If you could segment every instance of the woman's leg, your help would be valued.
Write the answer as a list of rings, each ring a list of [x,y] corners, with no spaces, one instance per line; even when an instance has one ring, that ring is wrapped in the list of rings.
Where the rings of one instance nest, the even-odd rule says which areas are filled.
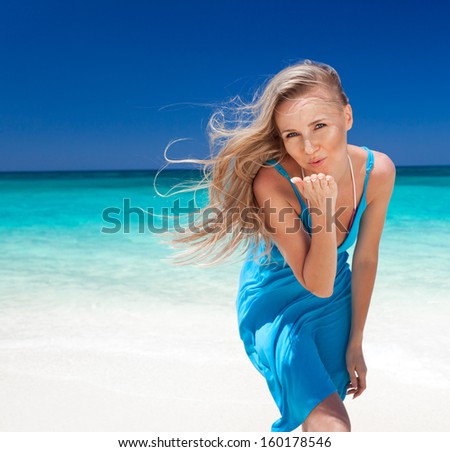
[[[350,420],[346,409],[342,401],[337,392],[334,392],[313,409],[305,421],[302,425],[303,432],[351,432],[351,427]]]

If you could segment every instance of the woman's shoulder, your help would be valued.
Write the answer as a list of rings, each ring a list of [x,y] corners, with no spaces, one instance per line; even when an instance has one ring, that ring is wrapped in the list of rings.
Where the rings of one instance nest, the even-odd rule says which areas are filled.
[[[262,166],[257,172],[253,180],[253,190],[262,191],[270,191],[275,189],[282,192],[286,191],[286,187],[289,187],[289,183],[286,177],[281,174],[273,165],[268,165],[266,161],[265,166]]]
[[[296,213],[299,215],[301,211],[301,207],[290,182],[287,177],[283,176],[274,166],[263,166],[258,171],[254,177],[252,187],[254,195],[259,204],[261,204],[268,199],[276,205],[293,207]]]
[[[366,146],[363,147],[369,148],[373,155],[373,167],[372,172],[377,175],[392,172],[392,169],[395,173],[395,166],[393,162],[389,156],[385,153],[373,149]],[[363,167],[364,167],[368,160],[368,151],[361,146],[351,145],[349,144],[348,146],[351,153],[351,159],[355,158],[357,162],[359,161]]]

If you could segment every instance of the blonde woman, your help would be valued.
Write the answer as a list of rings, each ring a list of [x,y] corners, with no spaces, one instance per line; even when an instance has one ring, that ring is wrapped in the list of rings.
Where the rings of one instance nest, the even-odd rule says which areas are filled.
[[[376,274],[379,244],[395,179],[395,166],[387,154],[347,143],[347,133],[353,125],[352,110],[337,72],[327,64],[307,60],[287,67],[270,79],[250,104],[235,107],[239,120],[233,127],[227,126],[223,111],[215,112],[209,123],[211,145],[219,148],[210,160],[199,161],[205,165],[203,188],[208,188],[209,203],[200,213],[195,226],[174,240],[175,244],[190,244],[185,262],[206,260],[214,264],[226,258],[243,245],[244,262],[241,270],[236,303],[239,333],[251,362],[264,377],[281,416],[272,424],[271,432],[289,432],[302,425],[303,431],[351,431],[351,424],[343,401],[346,395],[360,396],[366,388],[366,366],[363,354],[363,334]],[[350,270],[347,249],[356,243]],[[208,210],[216,212],[216,216],[204,215]]]

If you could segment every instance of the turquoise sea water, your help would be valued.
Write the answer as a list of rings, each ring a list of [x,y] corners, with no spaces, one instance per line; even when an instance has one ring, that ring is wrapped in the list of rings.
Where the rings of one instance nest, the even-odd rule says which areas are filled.
[[[194,267],[172,267],[163,259],[173,252],[161,240],[160,232],[166,223],[156,216],[145,215],[145,211],[163,214],[178,201],[181,207],[188,207],[193,197],[192,192],[163,198],[155,192],[153,182],[156,172],[127,172],[33,173],[0,173],[0,204],[4,219],[0,224],[0,281],[3,304],[34,303],[37,299],[60,303],[61,290],[76,303],[92,299],[97,303],[109,303],[155,299],[188,301],[177,295],[177,287],[184,294],[198,284],[199,274],[203,285],[208,283],[209,274],[221,279],[214,281],[214,287],[221,287],[232,295],[230,288],[236,286],[235,278],[239,265],[234,265],[200,270]],[[446,297],[450,264],[450,167],[412,167],[398,169],[395,189],[388,212],[380,249],[380,271],[383,277],[376,283],[404,294],[407,287],[411,290],[426,289],[432,295],[430,299]],[[168,193],[178,183],[197,179],[198,172],[178,170],[161,172],[155,183],[159,193]],[[204,190],[197,195],[197,203],[201,204],[206,198]],[[411,303],[423,303],[411,291]],[[102,216],[109,209],[114,209],[107,218]],[[174,287],[172,278],[176,273],[178,281]],[[134,212],[126,214],[127,205]]]
[[[0,226],[0,280],[3,305],[41,302],[60,304],[62,295],[72,303],[131,303],[155,301],[186,301],[185,294],[196,282],[191,279],[198,271],[191,268],[171,268],[162,261],[171,252],[161,239],[159,232],[164,230],[165,223],[158,215],[167,214],[178,198],[181,207],[189,207],[188,201],[193,195],[165,198],[157,194],[153,186],[154,172],[87,172],[72,173],[0,174],[0,204],[3,214],[3,220]],[[193,181],[196,173],[189,171],[173,171],[158,177],[157,192],[164,194],[176,184],[189,178]],[[226,269],[216,269],[213,274],[227,279]],[[173,276],[176,271],[177,285],[173,285]],[[146,215],[144,211],[151,211],[155,216]],[[108,209],[115,210],[104,218]],[[177,295],[178,290],[184,294]]]
[[[187,207],[193,193],[164,198],[154,192],[153,181],[156,172],[142,172],[0,173],[0,204],[2,215],[0,226],[0,358],[3,364],[0,376],[61,379],[74,378],[119,391],[132,390],[145,394],[149,390],[147,377],[133,371],[133,379],[115,377],[99,364],[107,353],[120,353],[129,358],[133,353],[148,357],[150,366],[155,356],[203,361],[217,355],[227,356],[227,339],[208,330],[202,319],[189,314],[204,306],[211,315],[235,324],[234,305],[240,267],[239,261],[211,268],[175,267],[166,259],[172,252],[147,225],[139,232],[139,209],[135,209],[127,222],[124,205],[160,213],[178,199],[181,206]],[[450,364],[446,356],[450,345],[449,322],[450,228],[450,167],[397,168],[397,178],[381,242],[377,277],[366,329],[371,366],[391,366],[391,373],[411,382],[433,380],[435,385],[448,388],[450,379]],[[159,193],[167,193],[176,183],[196,179],[198,172],[178,170],[161,172],[156,182]],[[120,219],[121,227],[116,233],[102,232],[102,228],[111,229]],[[106,221],[103,216],[108,209],[114,209],[109,215],[116,223]],[[152,227],[161,227],[161,220],[156,219]],[[196,202],[201,204],[205,198],[201,193]],[[238,341],[237,325],[233,340]],[[149,218],[141,212],[144,224]]]

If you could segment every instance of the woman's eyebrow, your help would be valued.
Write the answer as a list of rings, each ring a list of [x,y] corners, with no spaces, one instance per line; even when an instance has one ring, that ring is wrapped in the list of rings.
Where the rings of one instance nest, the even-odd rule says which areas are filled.
[[[318,122],[323,121],[326,119],[324,118],[320,118],[322,119],[317,119],[310,123],[308,126],[310,126]],[[282,131],[282,133],[292,131],[297,131],[294,129],[286,129]]]

